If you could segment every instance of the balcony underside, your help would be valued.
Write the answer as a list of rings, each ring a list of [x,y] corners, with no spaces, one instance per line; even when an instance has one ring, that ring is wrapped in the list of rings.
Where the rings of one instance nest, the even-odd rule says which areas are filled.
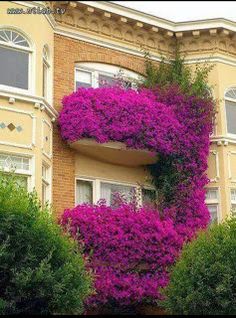
[[[76,150],[80,153],[103,162],[132,167],[145,165],[152,164],[156,162],[156,156],[149,151],[145,150],[139,150],[127,148],[125,144],[120,142],[109,142],[101,144],[92,139],[85,138],[75,142],[69,143],[70,147]]]

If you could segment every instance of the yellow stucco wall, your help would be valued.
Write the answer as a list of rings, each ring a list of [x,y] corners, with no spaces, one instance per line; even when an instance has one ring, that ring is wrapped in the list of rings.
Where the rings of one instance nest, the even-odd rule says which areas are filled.
[[[19,156],[24,156],[30,159],[31,175],[28,188],[30,190],[36,189],[40,198],[42,197],[42,167],[43,161],[49,168],[49,173],[51,175],[52,165],[52,125],[51,120],[53,116],[53,112],[47,109],[52,109],[53,83],[53,61],[54,39],[53,29],[45,16],[30,14],[25,15],[17,14],[7,14],[7,8],[20,8],[27,9],[24,5],[4,1],[0,3],[0,29],[10,29],[19,33],[26,37],[30,44],[31,53],[30,54],[30,73],[29,78],[31,86],[30,90],[19,90],[12,87],[0,87],[0,122],[5,124],[6,127],[0,129],[0,154],[5,154]],[[43,94],[43,67],[43,45],[47,45],[49,52],[49,61],[50,65],[49,70],[48,88],[49,94],[48,99],[44,101]],[[15,127],[21,126],[20,132],[16,129],[10,130],[7,126],[12,123]],[[48,193],[49,202],[51,198],[51,189]]]
[[[32,69],[31,71],[32,75],[31,79],[32,83],[32,91],[30,91],[31,94],[39,96],[42,96],[42,90],[43,86],[42,81],[42,65],[43,59],[42,54],[44,45],[47,45],[49,49],[50,67],[50,77],[49,86],[50,96],[48,102],[52,103],[53,82],[52,78],[53,70],[53,62],[54,40],[54,35],[53,30],[50,24],[45,15],[41,14],[37,15],[33,14],[7,14],[7,8],[20,8],[27,9],[24,5],[13,3],[6,1],[0,1],[0,28],[9,28],[14,29],[26,35],[29,40],[32,47]]]

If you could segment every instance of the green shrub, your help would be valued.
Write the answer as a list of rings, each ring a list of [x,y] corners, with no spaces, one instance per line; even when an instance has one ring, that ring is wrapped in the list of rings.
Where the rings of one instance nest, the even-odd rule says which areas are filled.
[[[60,228],[53,220],[48,209],[41,210],[39,201],[34,193],[29,194],[17,184],[17,180],[0,175],[0,314],[50,314],[55,313],[80,314],[83,310],[83,302],[90,292],[90,275],[86,272],[83,259],[74,242],[62,233]]]
[[[166,299],[163,305],[169,312],[175,314],[212,315],[225,314],[227,315],[236,314],[236,219],[231,219],[220,225],[214,225],[206,233],[201,233],[196,240],[186,245],[180,258],[175,265],[171,274],[170,283],[165,291]]]

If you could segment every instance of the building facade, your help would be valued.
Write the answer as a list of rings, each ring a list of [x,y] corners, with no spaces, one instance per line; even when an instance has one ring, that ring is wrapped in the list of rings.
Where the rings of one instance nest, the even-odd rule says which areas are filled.
[[[200,63],[214,64],[209,80],[212,87],[214,96],[218,101],[213,133],[211,139],[208,174],[210,181],[207,187],[206,201],[213,219],[220,221],[228,216],[236,204],[236,23],[222,19],[175,23],[105,1],[52,1],[48,2],[32,1],[0,2],[0,165],[7,173],[13,166],[19,179],[29,190],[35,188],[43,204],[47,201],[51,203],[56,214],[62,213],[65,208],[70,208],[81,202],[96,202],[103,197],[111,204],[113,192],[119,191],[126,194],[132,189],[139,194],[143,202],[150,199],[154,192],[150,177],[144,166],[153,162],[145,151],[127,150],[122,144],[114,143],[99,145],[90,140],[84,140],[70,145],[62,141],[56,119],[62,105],[62,98],[80,87],[97,87],[112,83],[121,73],[128,87],[132,87],[136,80],[144,76],[145,62],[143,50],[149,51],[151,59],[158,64],[163,56],[173,56],[177,43],[187,63],[193,66]],[[45,8],[49,8],[53,12],[45,14]],[[28,10],[28,14],[21,13]]]

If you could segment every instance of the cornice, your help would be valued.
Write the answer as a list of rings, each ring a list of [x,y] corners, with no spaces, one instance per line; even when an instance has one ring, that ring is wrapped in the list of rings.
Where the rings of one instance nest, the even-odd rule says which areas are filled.
[[[10,90],[1,89],[0,92],[0,97],[6,97],[10,99],[8,100],[14,100],[12,101],[18,100],[35,104],[35,108],[39,108],[46,111],[52,119],[57,117],[58,116],[58,112],[54,109],[52,105],[51,105],[42,97],[37,96],[28,94],[29,93],[19,93],[13,92]]]
[[[205,20],[182,22],[177,23],[119,5],[109,1],[13,1],[11,2],[29,6],[50,6],[51,8],[61,6],[67,9],[66,14],[62,15],[45,15],[54,30],[55,33],[74,39],[139,56],[143,56],[142,49],[150,52],[150,56],[153,60],[160,61],[162,56],[171,56],[174,52],[176,43],[178,41],[181,53],[187,53],[186,60],[189,63],[199,60],[198,56],[200,55],[200,60],[206,60],[235,65],[236,49],[236,22],[221,18]]]

